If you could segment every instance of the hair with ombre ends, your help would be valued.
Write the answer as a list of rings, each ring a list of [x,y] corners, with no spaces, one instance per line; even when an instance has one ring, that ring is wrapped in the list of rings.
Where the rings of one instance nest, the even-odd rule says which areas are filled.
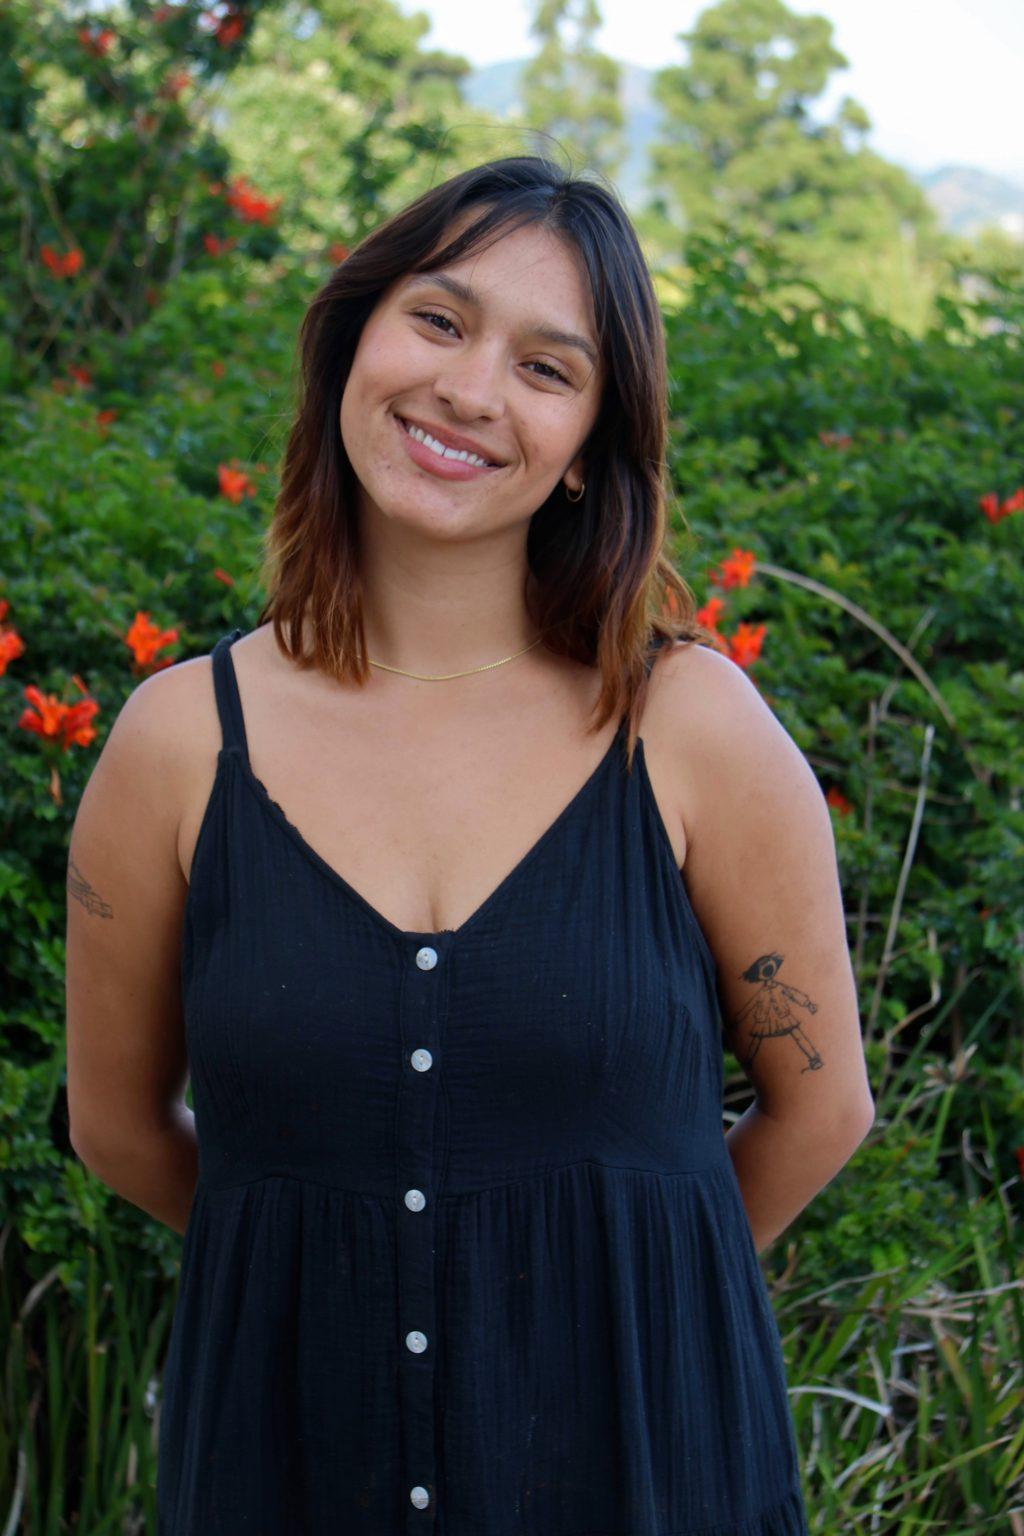
[[[367,681],[355,481],[339,427],[340,404],[363,327],[383,292],[403,275],[440,269],[526,223],[541,225],[564,241],[577,257],[587,278],[604,373],[603,393],[593,427],[581,449],[586,490],[578,504],[566,499],[561,481],[531,517],[527,535],[526,611],[551,652],[600,668],[603,680],[592,729],[628,714],[628,760],[632,760],[649,663],[666,642],[710,643],[712,633],[697,620],[694,596],[665,553],[670,492],[667,468],[668,388],[665,337],[652,279],[630,218],[617,197],[599,180],[566,172],[544,156],[525,155],[490,160],[434,186],[381,224],[350,251],[315,295],[300,325],[300,399],[284,453],[279,495],[263,541],[262,583],[268,595],[258,622],[272,621],[278,644],[300,667],[317,667],[340,681]],[[448,238],[451,227],[467,211],[479,212],[456,238]],[[303,619],[308,618],[312,648],[304,649]]]

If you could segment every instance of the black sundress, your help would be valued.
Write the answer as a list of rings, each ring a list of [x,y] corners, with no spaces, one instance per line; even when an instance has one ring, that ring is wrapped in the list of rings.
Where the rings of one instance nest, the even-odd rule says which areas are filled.
[[[713,958],[693,910],[647,775],[642,739],[627,772],[624,720],[600,764],[531,848],[458,929],[404,932],[383,916],[309,845],[252,772],[230,646],[244,632],[234,628],[211,651],[223,743],[195,851],[182,931],[181,979],[200,1173],[183,1241],[180,1284],[164,1370],[158,1434],[158,1536],[808,1536],[780,1337],[723,1134],[721,1044]]]

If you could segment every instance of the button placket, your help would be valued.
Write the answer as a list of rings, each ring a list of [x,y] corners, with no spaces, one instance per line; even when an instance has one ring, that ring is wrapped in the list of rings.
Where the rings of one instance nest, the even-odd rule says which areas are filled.
[[[443,967],[444,946],[416,942],[407,953],[400,1003],[400,1028],[403,1065],[399,1089],[396,1159],[396,1248],[398,1272],[399,1387],[403,1425],[403,1481],[409,1497],[404,1529],[409,1536],[431,1529],[436,1520],[438,1455],[434,1406],[437,1350],[435,1269],[437,1189],[436,1142],[439,1078],[439,1027],[447,985]]]

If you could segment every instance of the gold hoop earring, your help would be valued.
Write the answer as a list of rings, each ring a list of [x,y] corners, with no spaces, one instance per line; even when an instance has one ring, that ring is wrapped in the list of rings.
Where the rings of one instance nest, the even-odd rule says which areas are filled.
[[[574,495],[567,485],[565,488],[565,494],[568,499],[573,502],[578,502],[582,499],[585,489],[585,482],[582,482],[578,492]]]

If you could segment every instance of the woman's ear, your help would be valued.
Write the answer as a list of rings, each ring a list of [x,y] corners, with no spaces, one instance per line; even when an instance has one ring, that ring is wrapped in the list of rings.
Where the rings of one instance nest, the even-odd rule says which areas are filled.
[[[578,456],[569,467],[563,477],[563,485],[566,491],[574,496],[580,493],[585,481],[585,467],[582,456]]]

